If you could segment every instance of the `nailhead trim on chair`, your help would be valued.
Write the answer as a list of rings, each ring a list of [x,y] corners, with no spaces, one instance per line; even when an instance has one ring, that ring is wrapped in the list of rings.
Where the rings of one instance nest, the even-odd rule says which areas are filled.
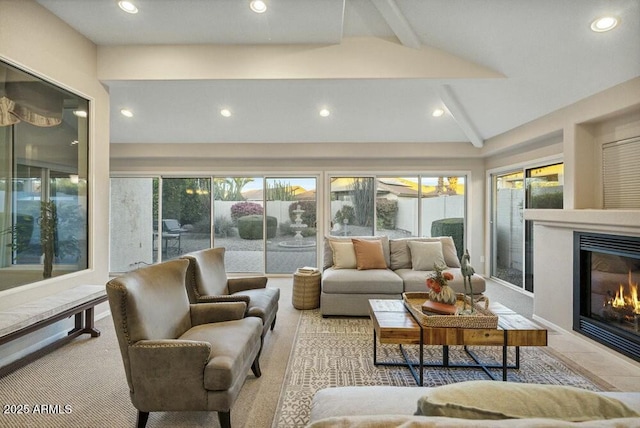
[[[118,284],[111,282],[110,285],[111,287],[122,295],[121,303],[120,307],[122,318],[122,327],[127,343],[130,344],[132,343],[128,328],[127,327],[127,318],[126,303],[128,294],[126,289],[123,284]]]

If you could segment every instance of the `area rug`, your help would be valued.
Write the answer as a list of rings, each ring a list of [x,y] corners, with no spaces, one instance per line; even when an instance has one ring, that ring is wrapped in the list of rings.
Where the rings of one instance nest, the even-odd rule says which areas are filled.
[[[322,318],[318,310],[303,311],[284,380],[277,411],[272,428],[290,428],[303,427],[308,423],[311,400],[316,391],[326,387],[383,385],[396,386],[418,386],[407,368],[373,366],[373,331],[370,318]],[[520,370],[509,369],[508,381],[515,382],[570,385],[593,391],[614,390],[612,386],[568,361],[547,348],[523,347],[520,353]],[[487,375],[479,368],[427,368],[424,373],[424,386],[436,386],[468,380],[488,379]],[[501,363],[502,359],[502,349],[498,347],[469,347],[485,362]],[[378,361],[397,361],[401,358],[397,345],[378,345]],[[442,361],[442,346],[424,346],[425,361]],[[450,347],[450,360],[452,364],[458,362],[471,362],[461,347]],[[404,347],[412,358],[417,358],[417,346]],[[515,349],[509,349],[509,364],[515,360]],[[494,376],[501,379],[502,371],[496,368]]]

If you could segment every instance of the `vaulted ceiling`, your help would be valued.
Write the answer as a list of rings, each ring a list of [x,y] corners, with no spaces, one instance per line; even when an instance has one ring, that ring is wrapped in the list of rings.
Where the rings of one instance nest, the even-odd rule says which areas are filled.
[[[267,11],[259,15],[249,10],[249,0],[131,0],[139,9],[138,14],[125,14],[114,0],[37,0],[42,5],[99,46],[99,72],[111,95],[111,143],[268,143],[467,142],[479,148],[488,139],[603,90],[640,75],[640,3],[636,0],[265,0]],[[208,68],[203,73],[164,73],[157,58],[168,50],[188,69]],[[609,32],[597,33],[590,30],[591,21],[603,15],[615,15],[621,23]],[[119,113],[125,107],[135,114],[129,119]],[[126,61],[137,64],[135,71],[127,72]],[[439,118],[431,115],[438,107],[446,112]],[[331,113],[324,118],[318,114],[324,107]],[[222,117],[220,110],[228,108],[231,117]],[[175,54],[184,50],[183,60]]]

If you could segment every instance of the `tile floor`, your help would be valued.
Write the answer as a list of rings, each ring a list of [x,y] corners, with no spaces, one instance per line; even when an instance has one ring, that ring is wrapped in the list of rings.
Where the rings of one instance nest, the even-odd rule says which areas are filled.
[[[640,363],[636,362],[602,346],[594,342],[566,332],[555,332],[548,335],[548,346],[580,365],[587,370],[595,374],[621,391],[640,392]]]

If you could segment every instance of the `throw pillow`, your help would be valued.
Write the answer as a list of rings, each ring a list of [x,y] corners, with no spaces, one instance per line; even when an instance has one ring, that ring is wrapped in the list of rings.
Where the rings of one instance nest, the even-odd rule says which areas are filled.
[[[358,270],[379,269],[385,269],[387,267],[383,251],[382,242],[379,240],[372,240],[352,239],[353,246],[355,251],[356,261],[356,267]]]
[[[451,236],[443,236],[433,239],[439,239],[442,244],[442,249],[444,258],[447,266],[451,268],[460,268],[461,266],[458,256],[457,251],[454,240]]]
[[[434,265],[445,266],[446,265],[442,251],[442,245],[440,241],[432,242],[427,242],[409,241],[408,245],[409,245],[411,255],[412,269],[422,271],[433,271]]]
[[[390,252],[390,267],[392,270],[403,269],[412,269],[411,255],[408,243],[413,241],[422,242],[436,242],[438,241],[442,243],[442,251],[446,265],[450,268],[460,268],[460,261],[459,261],[455,244],[453,240],[450,236],[442,236],[444,237],[424,238],[417,237],[393,239],[389,240]]]
[[[333,254],[333,269],[356,269],[356,256],[353,243],[350,241],[335,241],[331,240],[330,244]]]
[[[470,419],[510,419],[533,418],[549,418],[576,422],[589,420],[637,417],[638,413],[629,408],[621,401],[589,391],[574,387],[559,385],[525,384],[520,383],[487,381],[463,382],[437,387],[418,400],[418,412],[427,416],[443,416]]]

